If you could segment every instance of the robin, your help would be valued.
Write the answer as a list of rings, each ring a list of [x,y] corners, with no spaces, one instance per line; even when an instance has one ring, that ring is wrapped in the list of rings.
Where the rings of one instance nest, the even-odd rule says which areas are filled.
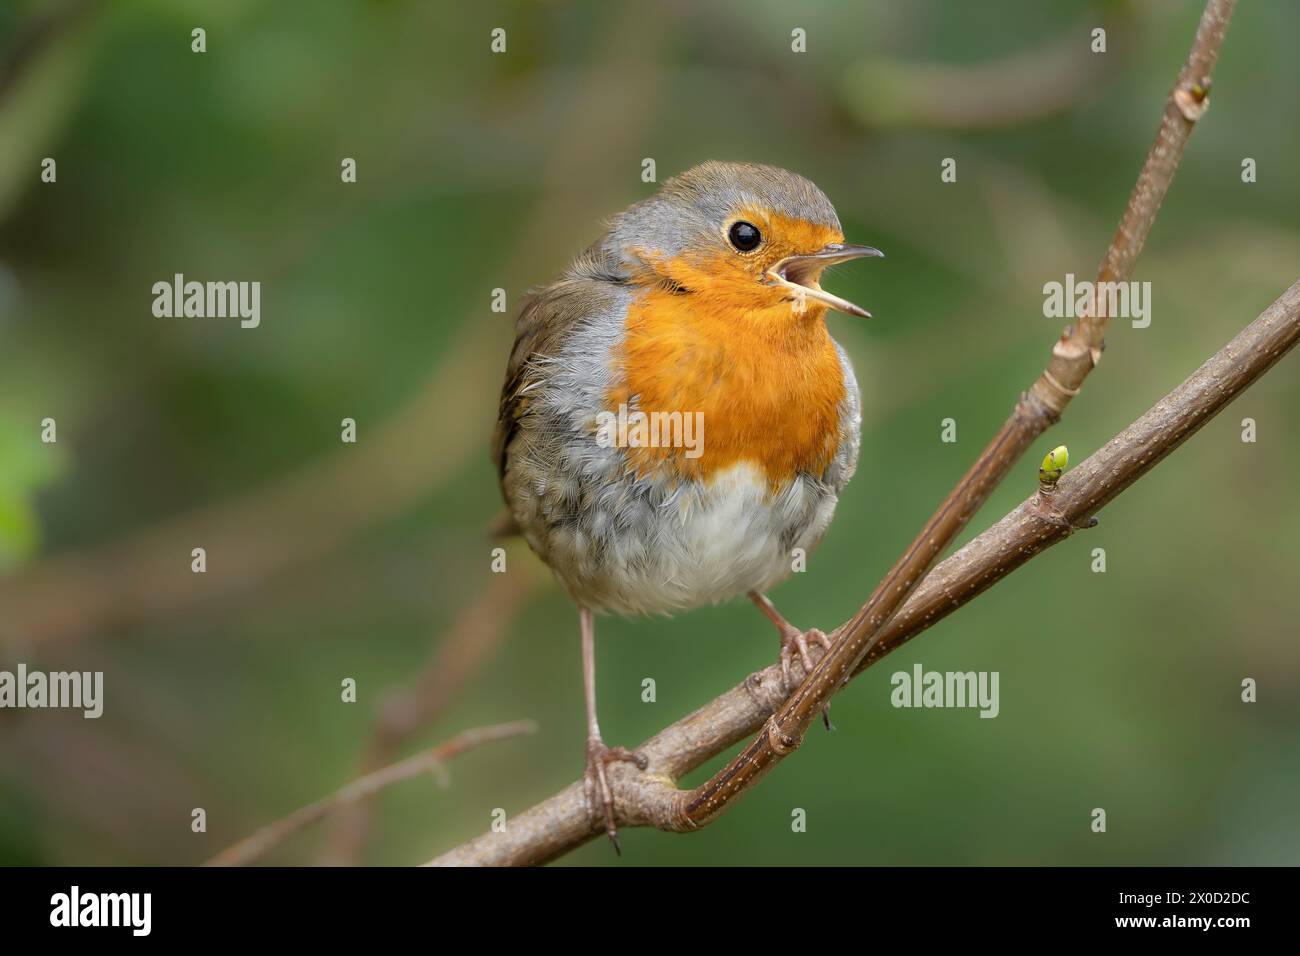
[[[786,682],[794,653],[810,668],[809,642],[830,646],[821,630],[800,631],[783,618],[764,594],[792,572],[798,548],[805,554],[821,540],[858,458],[861,419],[858,386],[848,356],[830,336],[823,317],[828,309],[866,318],[869,312],[820,288],[819,277],[830,265],[883,254],[873,247],[846,244],[835,209],[813,182],[781,168],[708,161],[666,182],[658,193],[612,218],[604,234],[551,283],[531,291],[521,310],[499,409],[493,452],[511,519],[502,530],[521,532],[579,607],[587,722],[586,787],[595,814],[598,796],[608,835],[618,849],[613,801],[605,770],[611,761],[629,761],[646,770],[644,756],[603,742],[596,713],[593,613],[669,614],[747,594],[778,628]]]

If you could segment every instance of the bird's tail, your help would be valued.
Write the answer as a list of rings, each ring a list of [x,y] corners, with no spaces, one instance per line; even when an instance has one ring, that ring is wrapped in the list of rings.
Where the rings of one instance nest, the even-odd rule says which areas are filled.
[[[494,518],[488,528],[488,535],[492,540],[508,538],[519,535],[522,530],[511,512],[507,509],[502,509]]]

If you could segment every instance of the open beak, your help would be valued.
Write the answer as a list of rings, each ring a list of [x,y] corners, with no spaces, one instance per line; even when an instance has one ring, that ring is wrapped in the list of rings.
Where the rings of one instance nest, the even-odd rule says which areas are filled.
[[[773,265],[764,275],[770,283],[788,288],[795,294],[796,302],[812,299],[838,311],[861,317],[872,317],[869,312],[853,303],[824,291],[818,281],[822,272],[830,266],[855,259],[885,256],[880,250],[867,246],[832,243],[816,253],[786,257]]]

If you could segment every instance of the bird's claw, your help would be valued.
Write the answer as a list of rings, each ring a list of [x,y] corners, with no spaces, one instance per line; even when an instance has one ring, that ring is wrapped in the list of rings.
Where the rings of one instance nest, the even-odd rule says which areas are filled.
[[[643,772],[649,765],[646,757],[624,747],[607,747],[600,738],[588,739],[584,785],[588,805],[594,810],[598,799],[603,812],[606,832],[617,853],[621,855],[613,797],[606,772],[606,765],[615,762],[630,762]]]
[[[814,663],[809,652],[809,642],[816,644],[827,650],[831,648],[832,642],[828,635],[816,627],[803,632],[792,626],[781,628],[781,643],[780,660],[783,680],[787,687],[791,686],[790,666],[793,655],[797,653],[804,670],[805,676],[813,669]]]

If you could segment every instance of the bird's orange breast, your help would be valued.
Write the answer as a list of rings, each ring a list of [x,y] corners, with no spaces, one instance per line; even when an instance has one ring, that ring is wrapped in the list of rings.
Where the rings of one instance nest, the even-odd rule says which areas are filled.
[[[678,447],[628,447],[628,458],[639,475],[706,480],[737,463],[748,462],[760,468],[771,490],[779,490],[800,472],[819,474],[830,464],[838,446],[840,407],[846,387],[838,353],[825,325],[821,306],[794,315],[789,301],[755,294],[754,280],[700,264],[674,263],[670,274],[677,287],[654,284],[643,289],[628,308],[624,341],[613,357],[614,367],[608,399],[611,413],[622,407],[647,412],[697,414],[704,427],[701,454],[691,459]]]

